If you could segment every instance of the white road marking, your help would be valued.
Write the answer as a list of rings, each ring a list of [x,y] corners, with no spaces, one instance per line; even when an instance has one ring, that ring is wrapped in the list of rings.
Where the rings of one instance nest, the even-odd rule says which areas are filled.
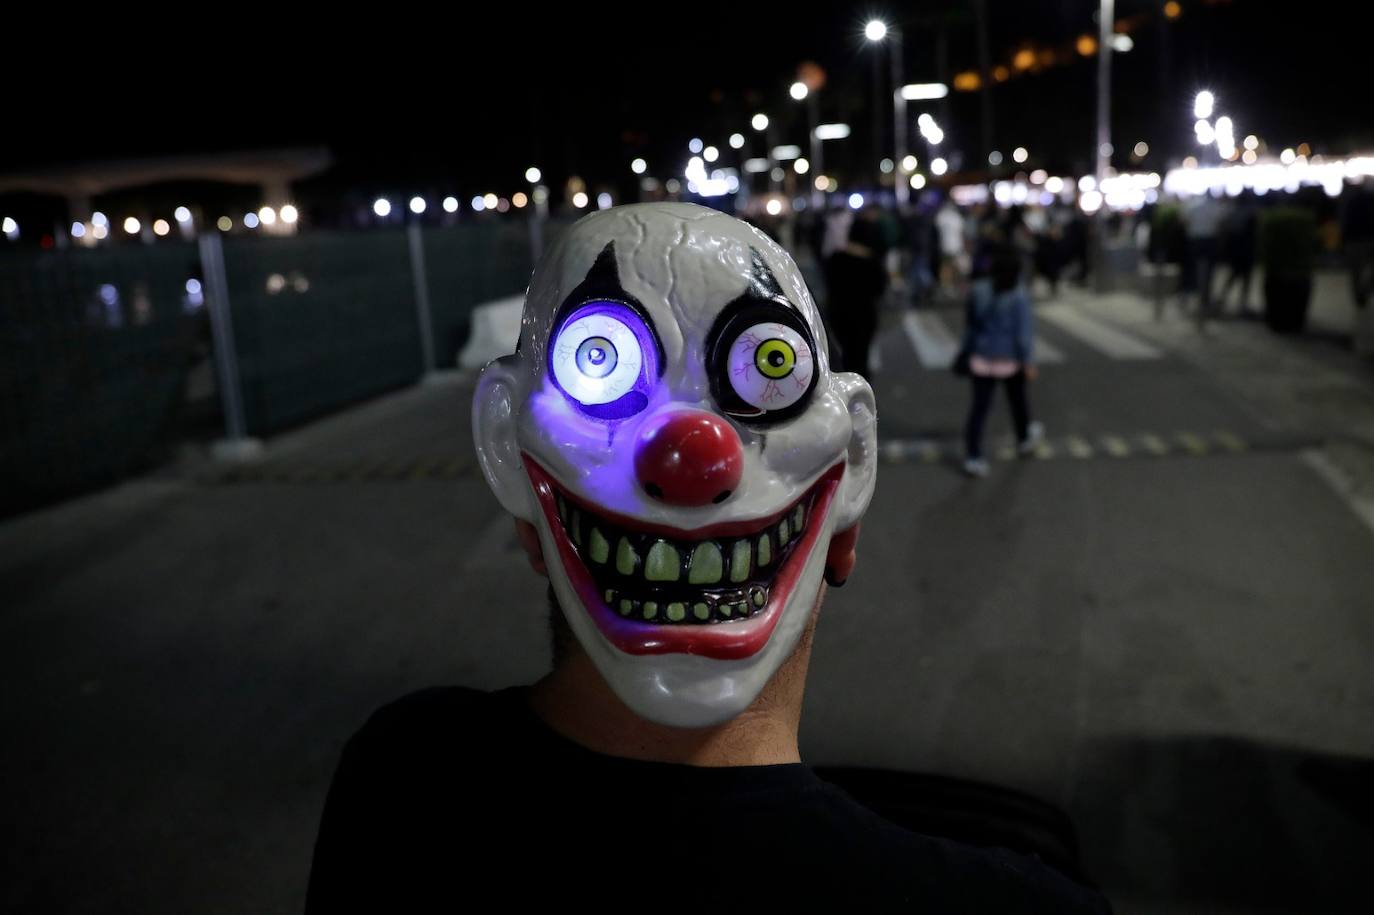
[[[1321,450],[1309,449],[1302,452],[1302,459],[1358,517],[1370,530],[1374,533],[1374,498],[1358,494],[1346,473],[1337,466]]]
[[[902,318],[903,329],[922,366],[928,369],[948,369],[952,363],[959,347],[959,340],[937,316],[926,312],[906,311]]]
[[[1080,308],[1065,304],[1043,305],[1037,313],[1077,339],[1113,359],[1128,360],[1161,358],[1163,354],[1156,348],[1087,315]]]
[[[1064,353],[1037,334],[1033,342],[1033,351],[1034,361],[1039,364],[1061,363],[1065,361]]]
[[[959,348],[960,338],[939,316],[925,312],[912,311],[903,315],[903,328],[923,368],[948,369]],[[1034,339],[1034,360],[1040,364],[1057,364],[1065,361],[1065,353],[1038,334]]]

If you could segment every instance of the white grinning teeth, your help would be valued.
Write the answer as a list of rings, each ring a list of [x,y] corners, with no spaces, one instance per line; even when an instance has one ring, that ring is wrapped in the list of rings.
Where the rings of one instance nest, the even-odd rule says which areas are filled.
[[[766,606],[769,584],[799,541],[809,518],[810,503],[799,501],[766,528],[747,535],[695,542],[676,541],[610,525],[586,507],[557,492],[556,505],[562,528],[612,611],[624,617],[661,624],[687,625],[746,619]]]

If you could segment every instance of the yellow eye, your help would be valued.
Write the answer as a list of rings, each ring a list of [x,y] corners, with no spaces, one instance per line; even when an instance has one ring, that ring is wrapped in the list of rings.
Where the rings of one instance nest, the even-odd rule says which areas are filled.
[[[734,394],[747,405],[765,412],[786,410],[799,403],[809,390],[815,376],[814,358],[810,345],[802,334],[791,326],[776,322],[762,321],[748,327],[735,337],[728,354],[727,367],[729,384]]]
[[[756,348],[754,359],[755,365],[759,372],[766,377],[775,380],[785,378],[793,372],[796,364],[796,353],[793,347],[785,340],[774,338],[765,341]]]

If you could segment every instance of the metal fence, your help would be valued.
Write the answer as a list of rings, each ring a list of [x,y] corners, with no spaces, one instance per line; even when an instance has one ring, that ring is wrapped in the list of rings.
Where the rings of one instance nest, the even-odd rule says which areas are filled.
[[[11,514],[74,492],[111,482],[160,460],[185,433],[187,379],[206,368],[212,346],[236,365],[241,424],[230,434],[265,435],[417,380],[429,370],[453,366],[476,304],[522,291],[533,265],[527,223],[494,221],[420,230],[320,231],[282,237],[202,236],[202,246],[184,240],[53,251],[0,251],[0,515]],[[227,337],[209,317],[216,292],[224,301],[233,336]],[[207,249],[222,263],[222,275],[202,259]],[[217,406],[225,392],[207,388]],[[225,378],[223,358],[214,377]]]
[[[195,247],[184,242],[153,247],[133,246],[87,251],[15,251],[0,253],[0,480],[0,513],[9,514],[74,490],[105,484],[145,465],[164,447],[195,352],[209,346],[193,309],[187,307],[187,281],[199,271]]]

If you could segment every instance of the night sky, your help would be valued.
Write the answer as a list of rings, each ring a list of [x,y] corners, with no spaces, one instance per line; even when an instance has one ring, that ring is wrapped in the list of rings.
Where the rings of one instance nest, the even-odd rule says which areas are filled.
[[[626,194],[633,188],[629,159],[642,154],[658,176],[680,175],[692,135],[720,146],[758,110],[775,118],[778,142],[806,143],[803,107],[786,96],[800,62],[813,59],[827,71],[821,120],[850,122],[854,136],[826,146],[831,169],[861,171],[869,159],[873,48],[862,41],[862,23],[873,13],[904,24],[906,81],[935,80],[937,37],[943,27],[950,74],[978,65],[972,2],[831,4],[816,12],[798,4],[648,5],[636,12],[537,11],[533,4],[496,4],[477,15],[465,4],[433,19],[384,17],[374,9],[346,15],[340,5],[308,24],[280,15],[224,6],[231,21],[217,24],[211,11],[137,27],[125,19],[93,24],[55,41],[48,30],[11,65],[0,173],[86,161],[300,145],[329,147],[336,165],[298,190],[304,195],[510,192],[522,187],[525,167],[538,163],[552,185],[571,173]],[[1369,104],[1361,98],[1365,32],[1341,20],[1352,4],[1183,1],[1183,16],[1162,28],[1162,3],[1120,0],[1116,18],[1140,17],[1132,52],[1115,56],[1114,137],[1119,152],[1143,138],[1154,148],[1153,168],[1190,150],[1192,92],[1211,87],[1241,136],[1254,132],[1282,147],[1307,140],[1316,151],[1347,152],[1374,142]],[[1063,172],[1091,169],[1095,59],[1080,58],[994,87],[993,148],[1029,147],[1035,164]],[[1071,48],[1075,36],[1094,31],[1094,2],[987,0],[991,63],[1008,63],[1017,47]],[[929,105],[969,164],[982,163],[978,93],[953,93],[945,108],[914,102],[911,117]]]

